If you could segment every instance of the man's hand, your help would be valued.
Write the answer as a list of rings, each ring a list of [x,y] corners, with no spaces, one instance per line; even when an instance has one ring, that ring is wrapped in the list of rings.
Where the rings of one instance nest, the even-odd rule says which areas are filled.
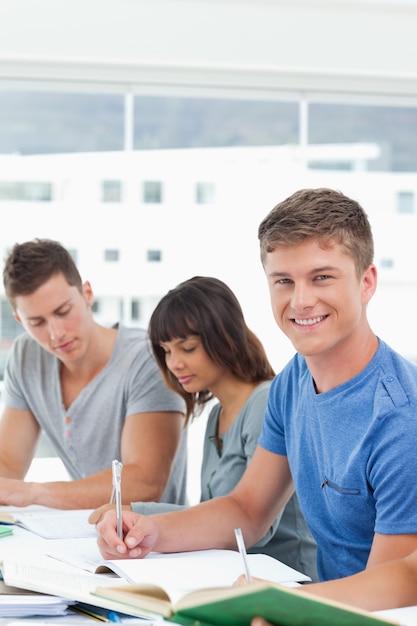
[[[159,537],[159,529],[156,523],[151,517],[143,516],[128,510],[123,510],[122,515],[122,519],[123,539],[120,539],[117,533],[117,522],[115,510],[108,510],[96,526],[98,535],[97,543],[102,555],[105,559],[129,558],[143,558],[152,551]]]

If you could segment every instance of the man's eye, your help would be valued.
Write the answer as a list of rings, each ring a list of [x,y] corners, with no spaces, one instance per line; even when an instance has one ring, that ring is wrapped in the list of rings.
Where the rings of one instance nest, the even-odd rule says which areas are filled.
[[[38,327],[39,327],[44,323],[43,320],[39,320],[41,321],[32,321],[30,322],[30,326],[35,328]]]

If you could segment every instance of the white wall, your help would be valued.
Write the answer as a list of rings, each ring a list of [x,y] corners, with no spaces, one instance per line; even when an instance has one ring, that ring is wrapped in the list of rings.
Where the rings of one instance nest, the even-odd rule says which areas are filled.
[[[68,81],[67,88],[121,86],[144,92],[196,91],[201,95],[204,90],[238,95],[244,92],[257,96],[275,96],[282,91],[302,93],[314,97],[318,94],[363,94],[376,96],[380,101],[387,97],[417,101],[417,3],[411,0],[90,0],[0,0],[0,82],[17,85],[20,81],[42,81],[47,89],[55,83]]]

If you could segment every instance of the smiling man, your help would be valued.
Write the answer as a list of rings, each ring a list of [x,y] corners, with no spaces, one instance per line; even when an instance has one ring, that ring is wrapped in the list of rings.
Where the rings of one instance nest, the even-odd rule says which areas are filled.
[[[94,508],[109,501],[112,488],[111,462],[114,458],[123,461],[123,484],[122,495],[124,502],[154,500],[181,504],[185,503],[186,475],[186,440],[183,430],[185,408],[179,396],[167,389],[149,347],[146,330],[122,327],[107,328],[94,321],[92,312],[93,292],[89,281],[83,283],[71,255],[56,241],[37,239],[13,247],[5,263],[3,274],[5,290],[16,319],[26,332],[16,339],[6,362],[3,401],[5,407],[0,424],[0,503],[15,506],[38,504],[59,508]],[[72,481],[32,483],[23,481],[34,454],[41,430],[45,431],[63,462]]]
[[[297,192],[276,206],[260,224],[259,233],[262,260],[268,283],[273,313],[278,326],[292,341],[297,353],[271,385],[261,436],[253,458],[241,480],[231,494],[181,512],[145,518],[128,512],[124,514],[125,536],[123,542],[116,534],[114,516],[110,511],[99,524],[99,546],[105,557],[144,557],[150,550],[171,551],[211,548],[236,548],[232,529],[241,527],[248,547],[259,539],[290,497],[294,485],[305,518],[317,542],[319,575],[322,580],[344,577],[369,567],[407,555],[417,547],[417,482],[415,478],[417,427],[417,367],[396,353],[374,334],[367,319],[367,307],[376,289],[377,273],[373,261],[373,238],[366,214],[357,202],[331,189],[305,189]]]

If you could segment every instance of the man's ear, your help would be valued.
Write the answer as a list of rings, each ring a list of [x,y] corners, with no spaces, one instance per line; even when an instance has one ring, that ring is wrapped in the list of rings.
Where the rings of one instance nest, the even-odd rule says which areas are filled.
[[[377,270],[375,265],[371,264],[365,271],[362,278],[362,299],[364,304],[368,304],[374,294],[376,290],[377,284]]]
[[[94,301],[94,296],[93,291],[91,285],[89,281],[85,281],[82,286],[83,292],[87,305],[91,307]]]
[[[22,323],[21,319],[16,311],[14,311],[13,314],[14,319],[19,323],[21,324]]]

